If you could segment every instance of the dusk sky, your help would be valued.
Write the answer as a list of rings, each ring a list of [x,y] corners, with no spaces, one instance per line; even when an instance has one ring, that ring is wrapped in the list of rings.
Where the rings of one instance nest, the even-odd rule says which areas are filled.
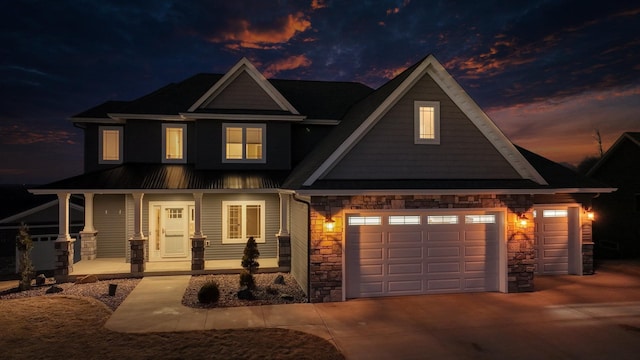
[[[4,1],[0,15],[0,183],[40,184],[82,173],[82,134],[67,118],[107,100],[131,100],[166,85],[202,72],[224,73],[245,56],[268,78],[344,81],[357,81],[376,88],[428,54],[433,54],[486,112],[512,142],[555,161],[576,164],[586,157],[598,154],[594,131],[600,130],[605,150],[625,131],[640,131],[640,1],[488,1],[350,0],[264,1],[211,1],[165,0],[113,1],[108,0]]]

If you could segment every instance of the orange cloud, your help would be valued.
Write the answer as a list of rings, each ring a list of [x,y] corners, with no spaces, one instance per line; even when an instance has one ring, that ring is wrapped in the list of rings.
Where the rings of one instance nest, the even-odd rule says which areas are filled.
[[[325,0],[312,0],[311,7],[314,11],[315,10],[322,8],[326,8],[327,6],[325,2]]]
[[[387,9],[386,12],[387,15],[394,14],[396,14],[400,12],[400,9],[396,7],[396,8]]]
[[[76,144],[75,134],[67,131],[53,130],[45,130],[33,129],[18,125],[0,126],[0,143],[8,145],[28,145],[38,143],[61,144]]]
[[[265,69],[264,74],[265,77],[270,78],[282,71],[295,69],[305,67],[309,67],[313,62],[304,55],[296,55],[275,62],[271,64]]]
[[[311,22],[300,12],[295,14],[289,14],[287,17],[276,20],[274,28],[264,29],[259,29],[255,27],[247,20],[240,20],[233,24],[232,29],[224,32],[217,36],[211,37],[208,40],[215,43],[229,43],[225,47],[236,50],[241,48],[264,49],[273,49],[278,48],[278,44],[285,43],[294,37],[297,33],[305,31],[311,27]]]

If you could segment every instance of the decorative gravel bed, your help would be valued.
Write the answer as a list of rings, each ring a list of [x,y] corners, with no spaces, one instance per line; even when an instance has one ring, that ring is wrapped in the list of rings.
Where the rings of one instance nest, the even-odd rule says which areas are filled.
[[[191,307],[201,308],[224,307],[250,306],[263,305],[297,303],[302,303],[307,302],[307,298],[291,274],[287,273],[262,273],[260,274],[255,274],[256,289],[252,291],[255,298],[254,300],[244,300],[238,299],[237,292],[242,289],[239,284],[239,274],[233,274],[192,276],[189,285],[186,290],[182,301],[183,305]],[[201,287],[208,281],[214,281],[218,283],[220,291],[220,297],[218,302],[213,304],[202,304],[198,302],[197,295]],[[274,281],[280,274],[285,282],[282,284],[275,284]]]
[[[48,278],[43,286],[34,286],[31,290],[19,292],[12,290],[0,293],[0,299],[13,299],[37,296],[55,296],[66,295],[92,297],[102,302],[113,311],[117,308],[137,285],[141,279],[137,278],[105,280],[85,284],[65,283],[56,284],[54,278]],[[55,285],[63,290],[57,293],[47,294],[46,291]],[[114,296],[109,296],[109,284],[116,284],[117,288]]]

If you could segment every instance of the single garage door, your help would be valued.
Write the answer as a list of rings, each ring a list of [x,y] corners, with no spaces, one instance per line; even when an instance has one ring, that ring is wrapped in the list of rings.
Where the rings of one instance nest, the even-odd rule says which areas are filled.
[[[568,208],[552,208],[536,207],[534,212],[535,220],[535,254],[536,262],[535,269],[537,274],[545,275],[558,274],[568,274],[569,264],[569,242],[568,219]]]
[[[346,221],[346,298],[443,293],[492,291],[498,290],[498,252],[502,212],[457,212],[447,211],[443,212],[375,213],[348,214]]]

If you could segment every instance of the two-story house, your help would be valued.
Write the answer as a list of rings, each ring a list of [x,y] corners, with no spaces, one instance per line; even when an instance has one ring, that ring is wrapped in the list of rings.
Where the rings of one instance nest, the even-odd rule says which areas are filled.
[[[248,60],[242,59],[225,74],[199,74],[132,101],[109,101],[70,118],[85,133],[85,173],[31,190],[35,193],[57,193],[60,200],[60,233],[57,241],[58,277],[73,273],[72,240],[68,231],[68,199],[71,193],[85,196],[85,227],[81,235],[83,263],[111,257],[130,264],[131,273],[143,275],[149,266],[187,260],[195,273],[239,262],[247,238],[253,236],[259,244],[262,267],[291,271],[311,301],[336,301],[359,297],[477,291],[532,291],[534,274],[582,274],[590,271],[590,221],[585,213],[594,194],[612,190],[511,143],[433,56],[427,56],[376,90],[355,82],[310,81],[266,79]]]

